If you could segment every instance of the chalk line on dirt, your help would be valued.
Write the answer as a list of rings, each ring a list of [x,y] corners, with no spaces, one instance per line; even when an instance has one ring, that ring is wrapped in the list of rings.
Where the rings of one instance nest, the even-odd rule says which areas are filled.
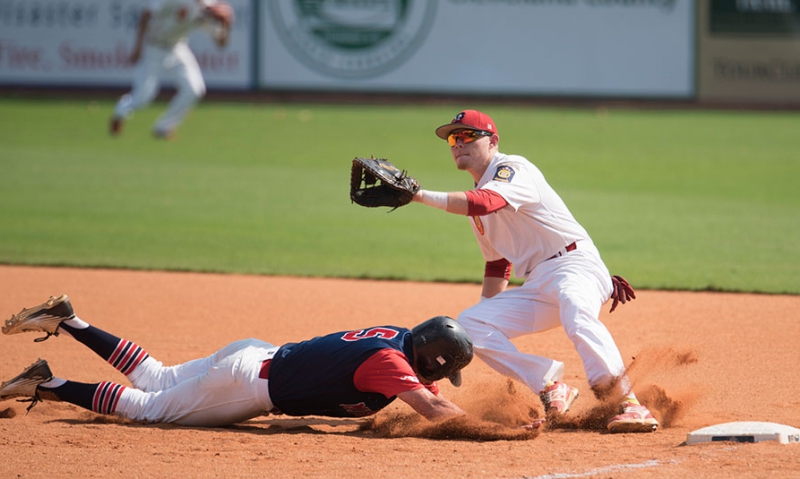
[[[665,461],[655,460],[650,460],[642,463],[626,464],[620,464],[597,468],[588,471],[576,473],[563,473],[547,474],[533,477],[525,476],[525,479],[565,479],[594,476],[602,474],[617,472],[628,470],[655,467],[666,464],[674,464],[678,462],[674,460]]]

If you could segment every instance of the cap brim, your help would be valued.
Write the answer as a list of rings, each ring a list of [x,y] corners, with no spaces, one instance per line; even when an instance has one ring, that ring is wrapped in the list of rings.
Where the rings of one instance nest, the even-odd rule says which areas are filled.
[[[459,371],[448,377],[449,381],[456,387],[460,387],[462,383],[462,379],[461,372]]]
[[[450,124],[443,125],[437,128],[435,132],[438,137],[442,139],[447,139],[450,133],[456,130],[468,130],[483,131],[477,128],[467,125],[456,123],[448,123]]]

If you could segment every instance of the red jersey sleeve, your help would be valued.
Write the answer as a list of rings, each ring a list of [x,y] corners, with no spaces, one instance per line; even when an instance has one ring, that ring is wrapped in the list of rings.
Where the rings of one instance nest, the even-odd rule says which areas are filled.
[[[510,277],[511,269],[512,265],[507,259],[503,258],[493,261],[487,261],[485,265],[485,270],[484,277],[494,277],[505,278],[507,281]]]
[[[435,395],[439,395],[439,388],[435,382],[430,385],[423,385],[416,376],[407,357],[398,350],[388,348],[377,351],[359,366],[354,375],[354,384],[357,389],[363,392],[374,392],[383,394],[387,398],[395,396],[400,393],[426,387]]]
[[[505,198],[495,191],[486,189],[477,189],[473,190],[465,191],[468,203],[468,216],[484,216],[504,208],[508,203]]]

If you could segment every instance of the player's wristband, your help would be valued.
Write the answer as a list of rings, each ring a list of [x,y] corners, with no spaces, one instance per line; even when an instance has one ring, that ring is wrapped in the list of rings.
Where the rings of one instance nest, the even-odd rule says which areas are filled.
[[[420,190],[418,193],[419,201],[424,204],[433,207],[443,210],[447,211],[448,199],[448,193],[444,192],[438,192],[426,190]]]

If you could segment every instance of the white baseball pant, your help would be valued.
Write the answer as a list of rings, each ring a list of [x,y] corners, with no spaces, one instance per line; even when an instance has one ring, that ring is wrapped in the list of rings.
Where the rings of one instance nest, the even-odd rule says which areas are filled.
[[[131,91],[120,98],[114,110],[114,117],[127,118],[135,111],[149,105],[156,97],[160,90],[161,79],[167,74],[173,74],[177,89],[166,110],[155,123],[154,132],[165,133],[176,129],[197,101],[205,95],[206,89],[200,68],[195,57],[186,43],[182,41],[170,50],[150,45],[144,46],[141,59],[135,70]]]
[[[609,331],[599,319],[600,308],[609,299],[612,289],[610,275],[595,246],[591,242],[581,241],[576,250],[559,257],[542,262],[533,269],[522,286],[508,289],[463,311],[458,319],[473,339],[476,354],[491,367],[500,373],[521,381],[538,394],[548,382],[563,380],[564,363],[549,358],[520,352],[510,339],[562,326],[579,353],[590,385],[603,385],[624,374],[624,364],[620,353]],[[629,389],[627,379],[623,379],[622,388]]]
[[[248,339],[232,343],[207,357],[168,367],[151,357],[142,362],[128,377],[134,387],[123,390],[115,411],[119,415],[126,418],[151,422],[165,422],[191,426],[220,427],[266,414],[274,408],[268,393],[268,380],[259,378],[260,368],[264,360],[271,359],[279,347],[256,339]]]

